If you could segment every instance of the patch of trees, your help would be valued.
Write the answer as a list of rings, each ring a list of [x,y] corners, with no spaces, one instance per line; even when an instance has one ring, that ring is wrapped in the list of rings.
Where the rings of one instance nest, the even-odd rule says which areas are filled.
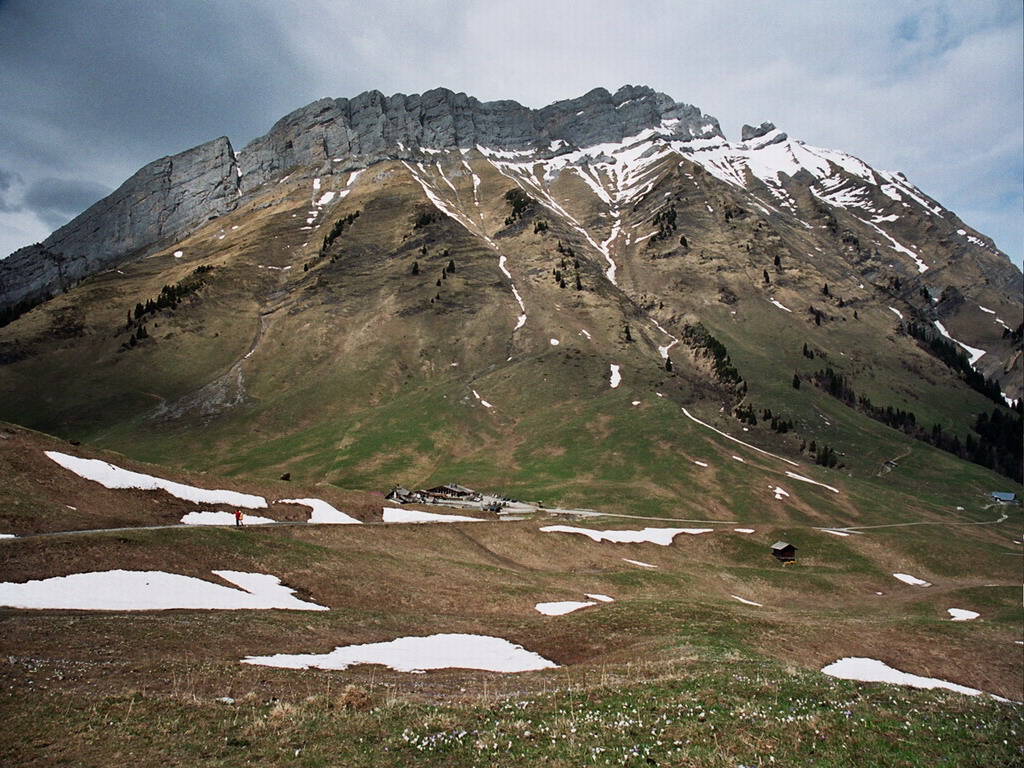
[[[205,283],[205,275],[214,269],[209,265],[199,265],[187,277],[173,285],[164,285],[156,298],[148,300],[144,303],[137,303],[133,311],[129,311],[127,321],[126,330],[136,324],[147,314],[154,314],[164,309],[176,309],[183,299],[199,290]]]
[[[737,406],[732,413],[741,423],[745,423],[755,427],[759,423],[756,414],[752,405],[748,403]]]
[[[947,367],[956,372],[967,385],[994,402],[1001,405],[1004,403],[998,382],[985,376],[972,367],[964,350],[954,343],[937,333],[931,332],[928,327],[911,322],[906,324],[907,333],[917,340],[921,346],[944,363]]]
[[[738,391],[746,392],[746,385],[733,364],[724,345],[713,336],[700,322],[695,325],[687,325],[683,331],[683,340],[696,354],[710,359],[716,376],[721,382],[732,386]]]
[[[761,418],[763,422],[770,425],[771,429],[780,434],[785,434],[795,429],[795,424],[793,420],[772,413],[770,409],[764,408],[762,412]]]
[[[558,266],[553,271],[554,278],[561,288],[566,288],[566,278],[574,279],[576,290],[582,291],[583,289],[580,272],[580,260],[571,246],[565,246],[559,241],[556,248],[557,252],[561,255]]]
[[[128,341],[122,344],[122,349],[129,349],[134,347],[141,341],[149,337],[148,331],[143,321],[147,315],[153,315],[165,309],[176,309],[186,297],[197,292],[205,283],[205,275],[215,269],[209,265],[199,265],[187,277],[173,285],[164,285],[156,298],[137,303],[134,309],[128,311],[125,329],[132,331]]]
[[[413,228],[415,230],[427,227],[433,223],[439,221],[443,218],[443,214],[436,209],[425,210],[425,209],[420,211],[414,219]]]
[[[747,211],[739,206],[734,204],[725,205],[724,212],[724,220],[729,221],[733,219],[742,219],[746,217]]]
[[[675,203],[671,203],[670,205],[656,213],[654,217],[653,222],[658,228],[657,232],[649,239],[648,247],[659,241],[664,240],[672,236],[677,228],[676,222],[677,214]]]
[[[46,299],[34,300],[36,301],[24,300],[6,308],[0,309],[0,327],[3,327],[11,323],[23,314],[24,314]]]
[[[802,356],[811,360],[818,358],[827,359],[828,355],[823,351],[811,348],[805,341],[802,348]]]
[[[965,440],[964,449],[972,458],[968,460],[991,468],[999,473],[1012,478],[1018,483],[1022,482],[1022,465],[1024,465],[1024,418],[1021,414],[1021,405],[1018,400],[1017,413],[1008,414],[1000,408],[994,408],[991,413],[981,413],[977,417],[972,430],[981,437],[976,441],[970,433]]]
[[[813,439],[807,449],[813,457],[814,463],[817,465],[829,468],[845,468],[844,464],[840,462],[836,453],[832,447],[826,444],[818,446]]]
[[[965,460],[991,469],[1020,483],[1024,474],[1022,463],[1024,447],[1024,419],[1020,412],[1024,406],[1018,404],[1016,413],[1007,413],[1003,408],[995,408],[990,414],[980,413],[973,426],[973,434],[969,433],[963,442],[958,436],[944,432],[941,425],[937,423],[928,428],[920,424],[914,413],[889,406],[876,406],[865,396],[857,396],[845,377],[828,367],[811,375],[811,381],[822,390],[854,409],[881,423]]]
[[[322,246],[319,253],[323,255],[327,252],[331,245],[343,232],[346,226],[351,226],[360,215],[360,211],[356,211],[337,220],[328,234],[324,237]]]
[[[549,227],[546,221],[540,220],[535,223],[533,232],[535,234],[539,234],[547,231]]]
[[[138,343],[147,338],[149,338],[149,335],[145,325],[140,325],[130,336],[128,341],[122,344],[122,349],[130,349],[135,347]]]
[[[504,222],[507,227],[530,211],[535,201],[518,188],[509,189],[503,197],[512,209],[511,214],[506,218]]]

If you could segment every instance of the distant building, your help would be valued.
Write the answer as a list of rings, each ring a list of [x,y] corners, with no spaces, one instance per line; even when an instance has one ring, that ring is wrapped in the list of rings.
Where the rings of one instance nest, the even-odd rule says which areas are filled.
[[[796,547],[789,543],[783,541],[779,541],[772,545],[772,553],[776,558],[782,562],[791,562],[795,561],[795,557]]]
[[[482,500],[482,495],[471,489],[455,484],[447,484],[427,489],[420,492],[426,499],[466,501],[478,501]]]
[[[385,497],[386,500],[393,501],[401,504],[410,503],[418,503],[423,501],[423,497],[421,493],[417,492],[411,492],[404,488],[396,485]]]
[[[999,503],[1016,503],[1017,499],[1015,493],[1007,492],[990,492],[990,499]]]

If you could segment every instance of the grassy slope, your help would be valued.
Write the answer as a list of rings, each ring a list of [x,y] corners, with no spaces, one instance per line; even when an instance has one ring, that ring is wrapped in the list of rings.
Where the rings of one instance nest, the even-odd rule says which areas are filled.
[[[545,518],[513,523],[154,530],[4,541],[0,580],[21,580],[110,568],[154,568],[213,579],[209,571],[223,568],[273,573],[306,598],[331,607],[328,613],[174,611],[130,614],[0,610],[5,750],[7,762],[32,766],[56,759],[110,766],[130,756],[135,764],[236,764],[241,759],[305,765],[433,763],[518,765],[545,757],[555,765],[628,760],[631,750],[673,764],[730,765],[771,753],[780,761],[813,758],[822,765],[841,765],[851,747],[881,764],[921,765],[944,756],[963,766],[1013,762],[1015,710],[963,697],[830,681],[813,671],[843,655],[871,655],[902,669],[1021,698],[1019,599],[1020,509],[999,526],[879,528],[842,538],[805,527],[836,507],[830,492],[808,486],[783,505],[752,498],[742,520],[758,530],[752,536],[723,525],[703,536],[680,535],[672,547],[595,543],[578,535],[539,532]],[[334,673],[273,670],[237,664],[247,654],[326,651],[336,646],[435,632],[469,632],[506,637],[564,665],[555,672],[506,676],[455,670],[408,675],[365,666]],[[117,504],[133,511],[130,526],[162,521],[179,507],[162,494],[105,490],[38,458],[40,448],[79,450],[25,430],[6,428],[2,457],[28,481],[7,489],[7,501],[26,501],[25,515],[50,523],[53,510],[70,503],[83,518]],[[269,495],[320,495],[368,520],[379,519],[371,501],[318,488],[264,482],[240,488]],[[616,602],[562,617],[543,617],[532,609],[536,602],[580,599],[587,591],[612,595]],[[978,500],[960,515],[910,505],[901,515],[926,522],[993,519]],[[718,450],[745,454],[750,466],[720,458],[717,472],[760,473],[758,455],[730,444]],[[799,543],[799,565],[782,567],[767,549],[779,537]],[[954,625],[945,617],[948,606],[978,610],[983,619]],[[935,583],[927,590],[898,583],[893,572],[909,572]],[[582,523],[594,527],[640,527],[653,521],[608,519]],[[217,488],[235,483],[172,473],[173,478]],[[167,476],[169,472],[108,454],[115,463]],[[622,557],[652,563],[657,571],[630,566]],[[860,493],[860,481],[846,480],[844,493]],[[731,595],[763,603],[764,609],[740,604]],[[28,503],[42,492],[45,505]]]

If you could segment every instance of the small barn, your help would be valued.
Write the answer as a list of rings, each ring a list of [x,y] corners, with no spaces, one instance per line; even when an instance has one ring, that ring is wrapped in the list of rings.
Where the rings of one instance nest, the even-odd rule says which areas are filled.
[[[782,562],[795,562],[795,557],[796,547],[788,542],[779,541],[772,545],[772,553],[775,558]]]
[[[1015,493],[1009,492],[994,492],[996,491],[990,493],[990,498],[994,501],[1000,503],[1016,503],[1016,497]]]

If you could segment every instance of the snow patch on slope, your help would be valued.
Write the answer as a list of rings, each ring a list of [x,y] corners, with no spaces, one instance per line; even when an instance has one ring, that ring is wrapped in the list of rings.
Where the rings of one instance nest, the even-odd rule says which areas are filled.
[[[227,610],[254,609],[275,609],[326,611],[327,607],[296,599],[293,590],[283,585],[277,577],[265,574],[230,571],[212,571],[218,576],[242,589],[235,589],[192,577],[158,571],[113,571],[83,573],[22,583],[0,583],[0,605],[17,608],[122,611],[188,609]]]
[[[163,490],[179,498],[196,503],[221,504],[247,508],[264,508],[268,505],[264,497],[225,490],[207,490],[124,469],[98,459],[85,459],[53,451],[46,451],[45,455],[55,462],[83,478],[96,482],[109,489],[122,489]]]
[[[402,637],[391,641],[338,647],[328,654],[278,654],[270,656],[250,656],[241,661],[246,664],[295,669],[309,669],[342,670],[356,664],[380,664],[397,671],[418,673],[433,669],[462,668],[508,673],[554,668],[558,665],[535,653],[501,638],[466,634],[436,634],[425,637]]]

